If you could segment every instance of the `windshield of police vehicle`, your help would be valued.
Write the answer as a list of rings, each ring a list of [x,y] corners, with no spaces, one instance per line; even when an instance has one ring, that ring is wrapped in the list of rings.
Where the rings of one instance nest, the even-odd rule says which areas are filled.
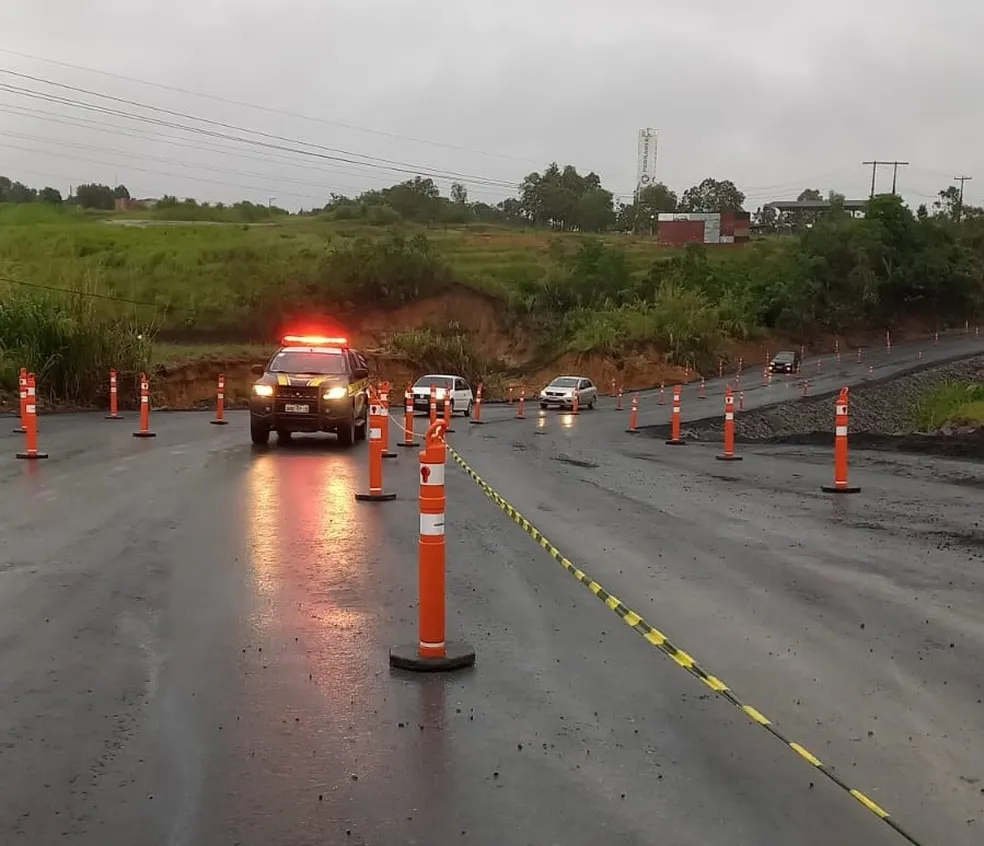
[[[271,372],[330,375],[343,375],[347,373],[346,360],[344,355],[339,351],[314,352],[295,350],[284,350],[275,355],[267,369]]]
[[[450,387],[452,381],[450,378],[441,376],[432,376],[424,376],[417,380],[414,387],[420,388],[424,387],[428,388],[432,386],[446,389]]]
[[[552,381],[548,387],[555,388],[571,388],[576,387],[578,383],[578,379],[573,377],[559,377]]]

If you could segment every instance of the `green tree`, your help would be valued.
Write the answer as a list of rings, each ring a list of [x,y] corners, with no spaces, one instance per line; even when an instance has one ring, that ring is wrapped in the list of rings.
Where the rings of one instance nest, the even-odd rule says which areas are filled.
[[[705,213],[713,213],[727,211],[741,211],[745,200],[745,195],[739,190],[731,180],[718,180],[711,178],[706,178],[699,184],[688,189],[683,193],[679,206],[679,210],[684,212]]]
[[[43,203],[54,205],[58,205],[62,204],[63,200],[61,193],[57,189],[50,187],[44,187],[38,194],[38,200]]]
[[[108,186],[100,184],[82,184],[77,187],[75,195],[75,202],[82,207],[101,210],[112,210],[115,206],[113,190]]]
[[[468,194],[466,186],[460,182],[452,182],[450,190],[450,199],[453,204],[464,206],[468,201]]]
[[[114,199],[124,199],[128,200],[132,198],[126,186],[121,184],[117,186],[113,189],[113,195]]]

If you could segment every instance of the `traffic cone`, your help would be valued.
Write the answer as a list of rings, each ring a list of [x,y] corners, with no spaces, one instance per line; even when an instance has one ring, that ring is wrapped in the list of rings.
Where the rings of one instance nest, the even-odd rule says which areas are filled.
[[[110,413],[104,418],[111,420],[118,420],[125,419],[118,412],[118,380],[116,371],[113,368],[110,372]]]
[[[464,643],[446,641],[446,567],[445,514],[446,508],[445,475],[447,448],[443,435],[443,421],[428,428],[420,455],[418,574],[418,639],[416,643],[392,648],[389,657],[390,666],[399,669],[421,672],[449,671],[473,666],[475,659],[474,649]]]
[[[724,446],[724,453],[714,457],[718,460],[725,461],[741,461],[743,458],[735,454],[735,431],[734,396],[731,388],[729,385],[726,390],[725,403]]]
[[[849,485],[848,478],[848,390],[845,386],[841,391],[835,403],[835,451],[834,484],[830,486],[823,486],[822,491],[830,493],[856,493],[860,491],[859,487]]]
[[[390,421],[389,402],[389,393],[391,386],[388,381],[383,381],[380,386],[379,397],[379,403],[382,407],[383,412],[380,418],[381,437],[382,447],[381,457],[385,459],[397,458],[397,453],[390,451],[390,434],[389,425]]]
[[[617,392],[617,400],[615,410],[618,411],[623,411],[623,387],[620,385]]]
[[[16,454],[16,459],[35,460],[48,458],[48,454],[39,452],[38,447],[38,437],[35,375],[29,372],[26,377],[27,384],[26,388],[27,394],[27,400],[25,408],[26,450]]]
[[[140,430],[133,433],[133,437],[142,438],[149,438],[156,437],[156,433],[152,432],[149,427],[150,409],[149,382],[145,373],[140,373]]]
[[[386,412],[381,403],[378,395],[372,394],[370,399],[369,432],[369,493],[355,493],[355,500],[360,501],[382,502],[396,500],[396,493],[383,493],[383,458],[384,448],[382,422]]]
[[[666,441],[666,444],[675,446],[686,445],[685,441],[681,439],[680,435],[681,417],[681,385],[675,385],[673,393],[673,401],[671,423],[671,438]]]
[[[516,415],[516,419],[525,419],[525,389],[522,389],[520,393],[519,401]]]
[[[639,400],[638,393],[635,393],[632,398],[629,427],[626,431],[631,434],[638,434],[639,431],[637,425]]]
[[[414,447],[414,405],[412,387],[408,384],[405,390],[405,398],[404,435],[404,439],[398,445],[402,447]]]
[[[455,431],[452,427],[453,399],[446,393],[444,400],[444,416],[443,421],[445,425],[444,433],[452,433]]]
[[[218,379],[216,414],[216,418],[208,422],[214,425],[227,425],[228,421],[224,419],[224,405],[225,383],[224,374],[219,374]]]
[[[12,430],[15,434],[25,434],[27,431],[27,412],[26,410],[28,402],[28,373],[27,369],[22,367],[19,373],[19,410],[20,426]]]
[[[483,384],[480,382],[477,387],[476,392],[476,396],[471,418],[470,423],[481,425],[485,423],[481,419],[482,400],[483,392]]]

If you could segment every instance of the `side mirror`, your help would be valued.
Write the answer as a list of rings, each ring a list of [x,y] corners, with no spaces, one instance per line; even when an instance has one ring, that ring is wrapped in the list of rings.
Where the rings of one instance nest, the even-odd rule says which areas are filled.
[[[264,366],[259,364],[254,364],[250,366],[250,371],[253,375],[260,376],[264,375]]]
[[[354,371],[354,375],[358,380],[369,378],[369,371],[366,369],[357,369]]]

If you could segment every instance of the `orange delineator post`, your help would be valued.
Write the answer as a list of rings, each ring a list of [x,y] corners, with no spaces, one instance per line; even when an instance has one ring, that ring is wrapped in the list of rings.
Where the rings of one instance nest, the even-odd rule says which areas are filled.
[[[475,401],[472,412],[471,424],[485,424],[481,419],[482,398],[483,392],[483,384],[479,383],[477,387]]]
[[[36,396],[36,385],[35,374],[29,372],[26,377],[27,383],[26,389],[27,393],[27,400],[25,408],[26,452],[16,453],[16,458],[30,460],[47,459],[49,454],[38,452],[38,443],[37,415]]]
[[[405,390],[404,403],[405,401],[404,428],[404,439],[398,445],[402,447],[411,447],[415,446],[413,437],[414,433],[414,404],[412,388],[409,384]]]
[[[623,386],[620,385],[617,392],[617,400],[615,410],[618,411],[623,411]]]
[[[145,373],[140,373],[140,430],[133,433],[133,437],[144,438],[156,437],[156,433],[150,431],[149,425],[150,407],[149,385],[147,377]]]
[[[449,392],[445,394],[444,403],[444,413],[443,420],[445,427],[444,429],[445,433],[453,433],[454,429],[452,428],[453,400]]]
[[[445,473],[447,454],[443,420],[428,427],[423,450],[419,453],[420,471],[419,505],[420,513],[419,540],[419,572],[418,641],[414,644],[393,648],[390,652],[390,665],[395,668],[417,671],[446,671],[472,666],[475,660],[474,650],[466,644],[446,641],[446,608]]]
[[[685,441],[681,439],[680,435],[681,417],[681,385],[674,386],[671,425],[671,438],[666,441],[666,445],[686,445]]]
[[[383,454],[384,450],[382,426],[382,419],[386,412],[379,400],[379,396],[372,392],[370,396],[369,427],[369,493],[356,493],[354,498],[358,501],[368,501],[375,502],[390,501],[396,499],[396,493],[383,493]]]
[[[733,391],[729,385],[726,390],[725,403],[724,446],[724,453],[714,457],[718,460],[725,461],[739,461],[743,459],[735,454],[735,423],[734,400]]]
[[[835,405],[835,413],[834,484],[830,486],[823,486],[822,491],[830,493],[856,493],[860,491],[859,487],[849,485],[848,478],[848,389],[844,387],[837,398]]]
[[[389,424],[390,420],[389,411],[389,393],[391,386],[389,382],[384,382],[380,385],[379,402],[383,409],[383,413],[380,421],[382,449],[381,454],[381,458],[394,458],[398,455],[389,449],[390,440],[389,431]]]
[[[700,389],[698,395],[698,399],[706,399],[705,386],[705,381],[704,377],[701,377],[701,382]]]
[[[610,396],[614,398],[617,396],[616,383],[616,379],[612,377],[610,388]]]
[[[516,415],[516,419],[525,419],[525,389],[522,389],[520,393],[519,402],[517,411]]]
[[[637,428],[639,400],[638,393],[634,393],[631,404],[630,423],[629,427],[626,431],[632,434],[637,434],[639,430]]]
[[[111,368],[110,375],[110,412],[105,419],[114,420],[125,419],[118,412],[118,378],[116,370]]]
[[[214,425],[227,425],[228,421],[224,417],[225,378],[223,373],[218,375],[217,386],[216,415],[215,419],[208,421]]]
[[[429,411],[429,417],[430,425],[433,425],[437,420],[437,414],[438,410],[437,403],[437,389],[436,385],[431,385],[430,388]]]
[[[20,426],[12,431],[17,434],[24,434],[27,432],[26,419],[27,415],[28,381],[28,374],[27,369],[22,367],[19,373],[19,406]]]
[[[570,414],[576,415],[580,413],[579,404],[580,406],[579,395],[579,391],[576,387],[573,391],[572,400],[572,408]]]
[[[660,387],[660,391],[658,403],[660,405],[665,405],[665,393],[664,395],[665,387],[665,383],[661,381]]]

